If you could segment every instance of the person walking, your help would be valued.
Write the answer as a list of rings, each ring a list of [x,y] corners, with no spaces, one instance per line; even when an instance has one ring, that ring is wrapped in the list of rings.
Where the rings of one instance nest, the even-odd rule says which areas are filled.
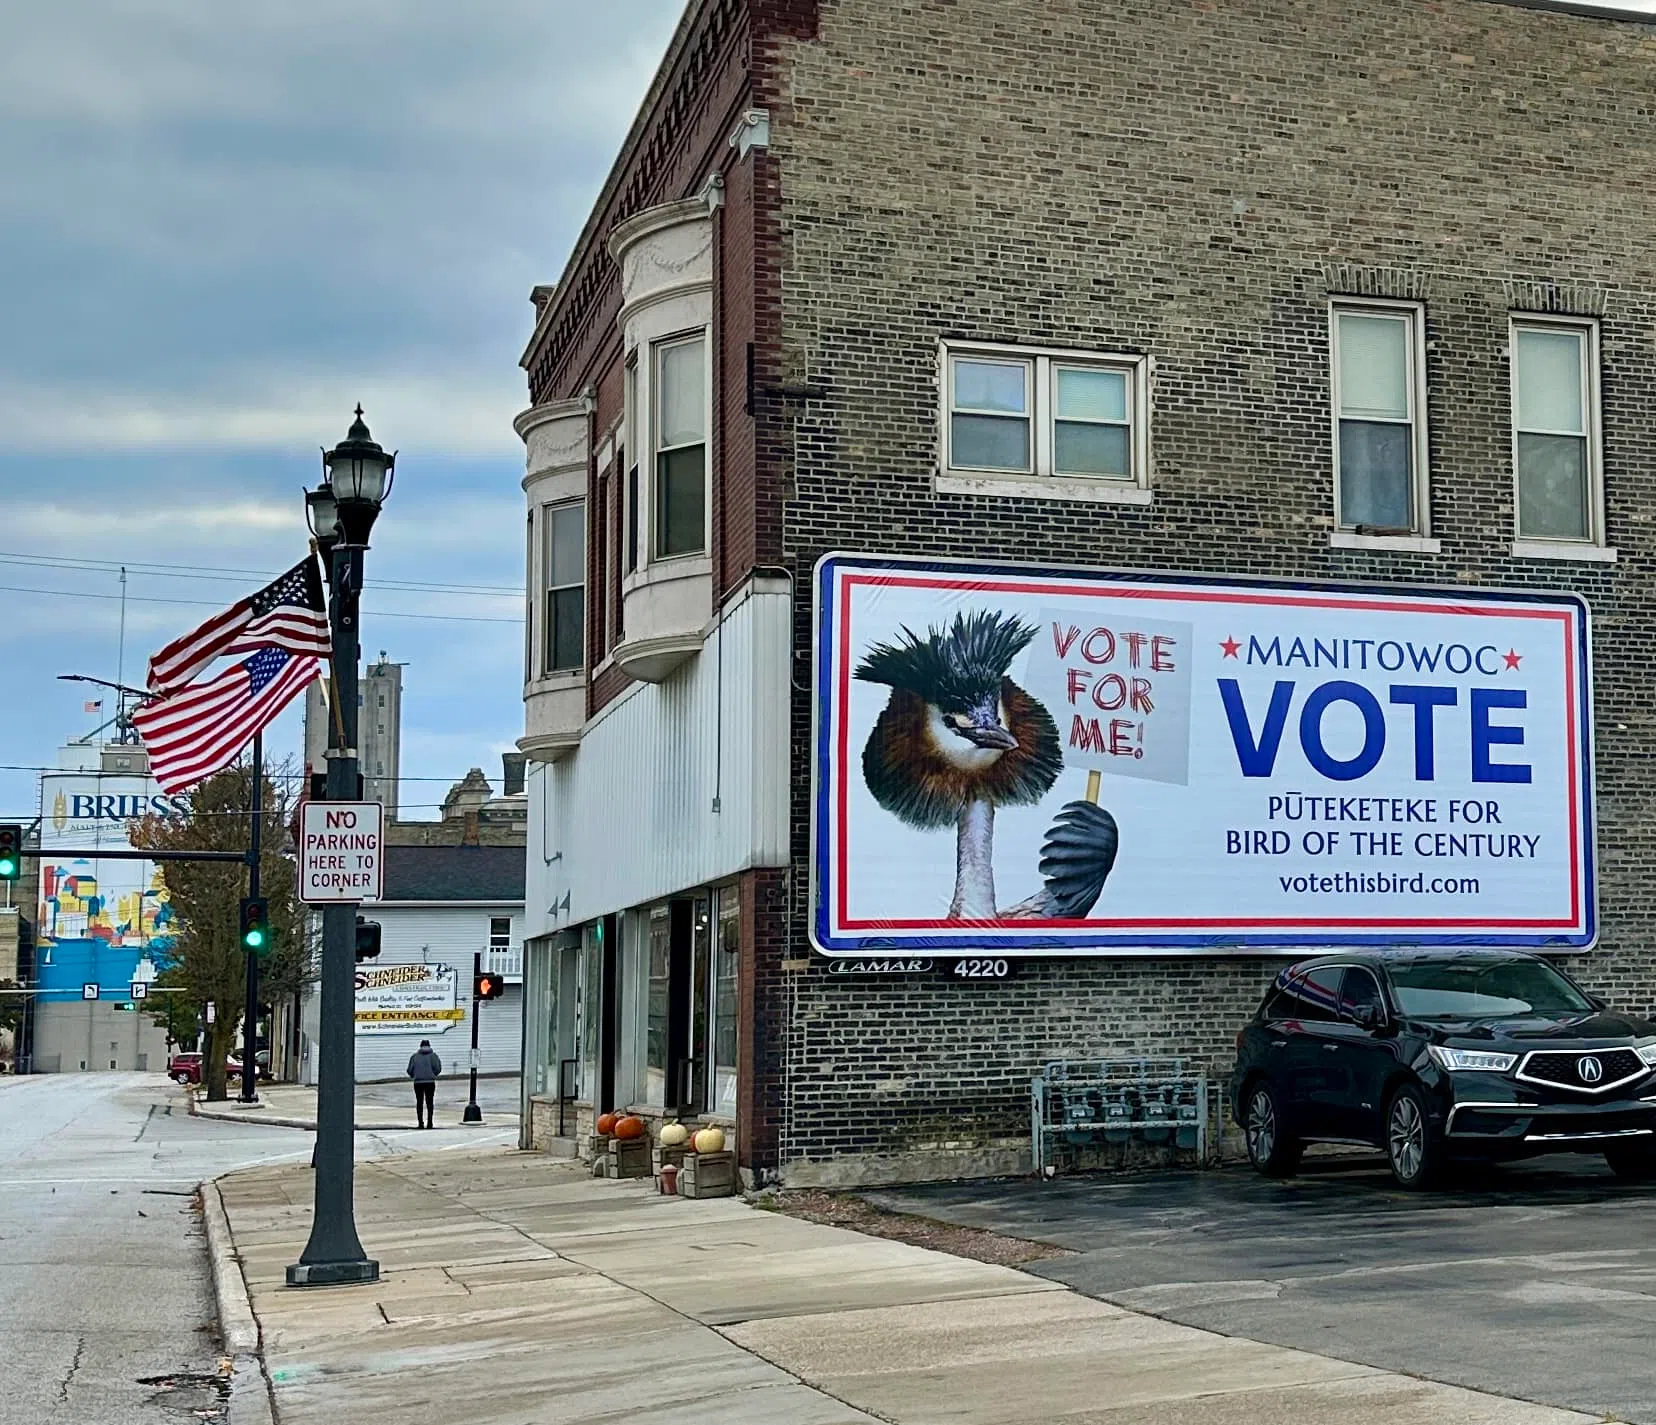
[[[429,1040],[422,1039],[418,1048],[408,1061],[407,1074],[414,1084],[417,1122],[417,1128],[434,1128],[434,1100],[436,1083],[442,1072],[442,1064],[438,1055],[432,1050]]]

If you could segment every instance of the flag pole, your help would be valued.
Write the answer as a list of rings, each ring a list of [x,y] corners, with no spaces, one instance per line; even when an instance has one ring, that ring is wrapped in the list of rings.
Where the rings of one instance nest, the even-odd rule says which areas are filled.
[[[258,955],[244,946],[245,968],[245,994],[241,1088],[238,1101],[245,1104],[259,1103],[256,1085],[256,1065],[258,986]],[[247,854],[249,899],[258,899],[260,894],[263,801],[262,734],[256,731],[252,739],[250,807],[251,817],[249,848]]]

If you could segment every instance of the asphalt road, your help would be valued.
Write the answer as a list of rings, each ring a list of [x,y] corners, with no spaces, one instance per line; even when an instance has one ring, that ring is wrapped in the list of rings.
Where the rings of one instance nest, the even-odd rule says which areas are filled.
[[[222,1403],[216,1387],[215,1313],[194,1192],[200,1180],[260,1162],[310,1158],[310,1132],[189,1117],[184,1092],[157,1074],[73,1074],[0,1079],[0,1425],[148,1425],[218,1418]],[[358,1157],[481,1145],[479,1132],[359,1134]]]
[[[1423,1196],[1395,1190],[1379,1158],[1318,1162],[1290,1182],[1267,1182],[1244,1169],[1117,1178],[1085,1177],[937,1185],[864,1194],[882,1206],[1055,1244],[1076,1253],[1026,1267],[1090,1295],[1199,1327],[1501,1394],[1650,1425],[1656,1421],[1656,1189],[1622,1185],[1595,1159],[1559,1157],[1457,1174],[1447,1190]]]

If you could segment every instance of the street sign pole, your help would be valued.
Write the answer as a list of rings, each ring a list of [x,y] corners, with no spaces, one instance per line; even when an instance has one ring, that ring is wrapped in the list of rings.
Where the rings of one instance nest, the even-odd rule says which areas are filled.
[[[364,1253],[354,1221],[355,903],[341,899],[324,905],[322,957],[314,1212],[310,1236],[297,1264],[286,1268],[288,1286],[327,1285],[378,1281],[380,1265]],[[357,796],[358,634],[361,547],[342,544],[330,550],[333,704],[326,787],[328,803],[348,802]]]
[[[256,1088],[256,1067],[258,984],[258,954],[244,947],[245,975],[245,1000],[241,1086],[238,1102],[245,1104],[257,1104],[259,1100]],[[252,742],[251,773],[251,828],[248,854],[248,897],[255,900],[260,896],[262,821],[262,732],[256,732]]]
[[[477,994],[477,983],[481,973],[481,952],[474,952],[474,966],[471,1020],[470,1090],[468,1104],[463,1115],[463,1122],[469,1124],[480,1123],[484,1120],[477,1099],[477,1071],[479,1036],[479,1015],[481,1002]]]

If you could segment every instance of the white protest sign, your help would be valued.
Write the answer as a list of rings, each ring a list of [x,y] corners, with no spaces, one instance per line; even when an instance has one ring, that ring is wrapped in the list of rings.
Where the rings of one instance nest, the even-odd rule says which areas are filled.
[[[303,807],[299,856],[300,899],[308,904],[353,903],[379,900],[383,890],[383,806],[377,802],[307,801]]]

